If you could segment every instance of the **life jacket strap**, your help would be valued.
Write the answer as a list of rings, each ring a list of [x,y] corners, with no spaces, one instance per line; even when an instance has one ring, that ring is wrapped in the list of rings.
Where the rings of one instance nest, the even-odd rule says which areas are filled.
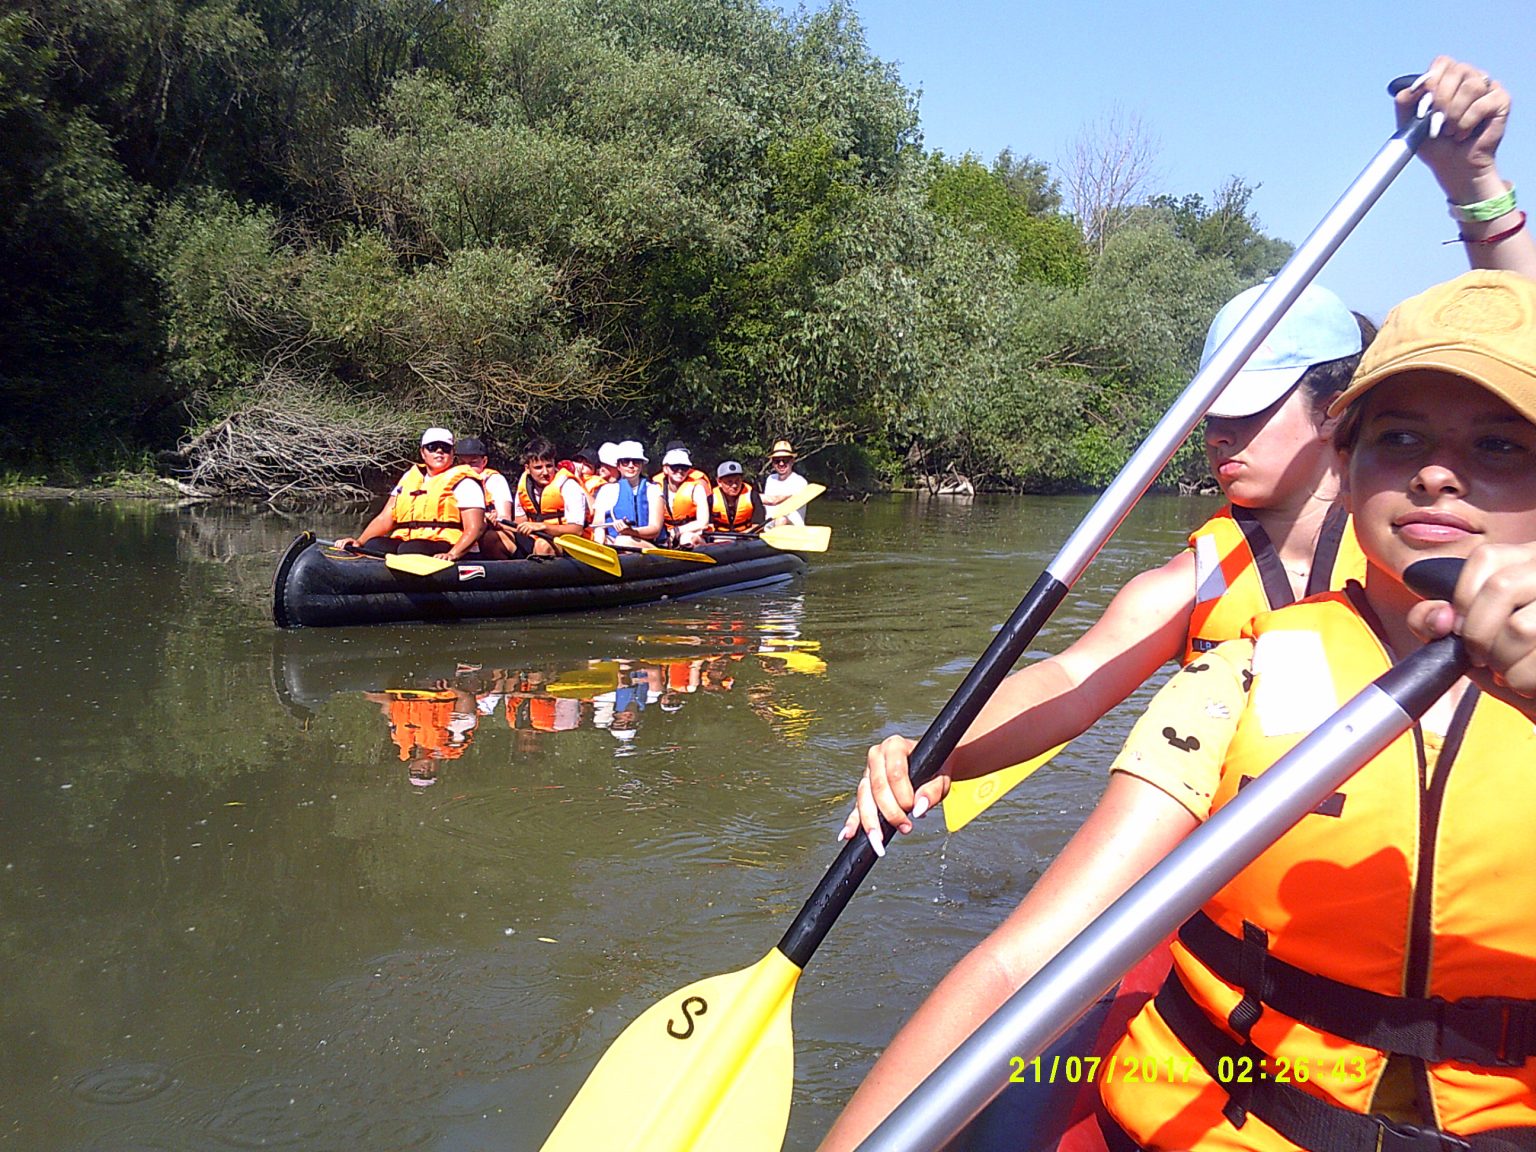
[[[409,521],[397,521],[394,528],[395,531],[406,529],[429,528],[463,528],[461,520],[411,520]]]
[[[1273,1058],[1252,1044],[1238,1044],[1210,1021],[1174,971],[1154,1000],[1158,1013],[1213,1080],[1220,1082],[1233,1080],[1232,1068],[1253,1070],[1246,1110],[1286,1139],[1309,1152],[1536,1152],[1536,1128],[1518,1127],[1495,1129],[1464,1137],[1432,1127],[1402,1123],[1340,1107],[1293,1086],[1260,1076],[1260,1068],[1275,1068]]]
[[[1254,961],[1255,941],[1236,939],[1200,911],[1180,929],[1179,939],[1193,956],[1224,981],[1243,990],[1245,1005],[1251,998],[1306,1025],[1370,1048],[1431,1063],[1454,1062],[1486,1067],[1517,1067],[1536,1055],[1536,1000],[1491,996],[1458,999],[1403,997],[1381,994],[1311,973],[1265,953],[1261,964]]]

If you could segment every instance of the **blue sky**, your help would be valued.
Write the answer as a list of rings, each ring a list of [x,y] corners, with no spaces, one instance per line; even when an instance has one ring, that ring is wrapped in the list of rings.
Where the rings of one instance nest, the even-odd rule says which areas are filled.
[[[1508,179],[1529,181],[1526,205],[1536,212],[1536,5],[1520,0],[1491,9],[1408,0],[1325,0],[1201,3],[1192,0],[1032,3],[1027,0],[853,0],[873,54],[897,66],[906,86],[919,90],[924,144],[954,156],[971,151],[989,160],[1005,146],[1057,165],[1082,127],[1117,108],[1137,115],[1160,142],[1159,191],[1209,194],[1231,174],[1261,186],[1252,203],[1266,232],[1299,243],[1391,134],[1394,125],[1385,83],[1395,75],[1420,72],[1438,52],[1475,62],[1506,85],[1516,101],[1499,168]],[[1465,269],[1461,245],[1441,246],[1456,231],[1433,180],[1417,161],[1399,177],[1318,278],[1352,306],[1379,320],[1394,302]]]

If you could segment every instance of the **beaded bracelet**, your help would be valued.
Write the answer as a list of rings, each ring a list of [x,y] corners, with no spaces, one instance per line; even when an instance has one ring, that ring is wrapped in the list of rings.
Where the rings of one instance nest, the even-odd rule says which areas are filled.
[[[1455,219],[1464,222],[1484,222],[1496,219],[1514,210],[1516,206],[1515,185],[1508,184],[1505,191],[1498,196],[1481,201],[1465,204],[1449,204],[1450,215]]]
[[[1527,221],[1527,213],[1520,209],[1518,222],[1508,228],[1481,238],[1475,238],[1462,234],[1455,239],[1443,242],[1446,244],[1459,243],[1475,245],[1492,245],[1516,235],[1525,228]]]

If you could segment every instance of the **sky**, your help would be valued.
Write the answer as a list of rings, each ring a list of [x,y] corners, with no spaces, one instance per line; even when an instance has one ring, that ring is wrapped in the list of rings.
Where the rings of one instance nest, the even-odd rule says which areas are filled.
[[[1135,116],[1158,142],[1157,191],[1207,197],[1232,174],[1259,188],[1251,203],[1265,233],[1300,244],[1394,132],[1393,110],[1384,86],[1396,75],[1420,73],[1438,53],[1475,63],[1505,85],[1515,100],[1508,135],[1499,152],[1499,170],[1509,180],[1530,180],[1527,207],[1536,210],[1536,0],[1513,0],[1492,10],[1411,0],[1320,0],[1208,3],[1191,0],[1088,0],[1051,4],[1017,0],[852,0],[873,55],[896,66],[907,88],[917,90],[924,145],[954,157],[971,151],[989,162],[1003,147],[1060,166],[1083,127],[1116,113]],[[1461,244],[1442,245],[1458,231],[1428,170],[1416,160],[1387,190],[1317,278],[1351,306],[1379,321],[1395,302],[1466,269]]]

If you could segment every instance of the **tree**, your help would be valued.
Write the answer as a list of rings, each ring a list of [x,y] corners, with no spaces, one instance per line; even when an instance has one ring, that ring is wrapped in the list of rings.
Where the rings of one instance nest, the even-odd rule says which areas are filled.
[[[1101,255],[1111,235],[1126,223],[1131,207],[1147,197],[1156,179],[1157,138],[1136,114],[1115,109],[1099,120],[1085,125],[1072,142],[1064,176],[1071,206],[1088,242]]]
[[[1231,262],[1237,275],[1247,282],[1257,282],[1277,272],[1294,250],[1290,243],[1263,235],[1258,217],[1250,211],[1251,200],[1259,185],[1250,185],[1233,174],[1217,189],[1209,206],[1201,195],[1189,194],[1177,199],[1164,194],[1151,198],[1148,205],[1171,214],[1175,233],[1191,243],[1200,256],[1225,258]]]

